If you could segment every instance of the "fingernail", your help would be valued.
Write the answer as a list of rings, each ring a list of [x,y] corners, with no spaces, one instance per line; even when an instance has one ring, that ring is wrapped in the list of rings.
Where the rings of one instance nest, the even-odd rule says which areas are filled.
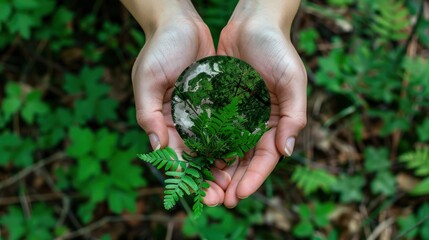
[[[250,196],[244,196],[246,197],[240,196],[238,196],[238,199],[243,200],[249,197]]]
[[[216,207],[220,204],[216,204],[214,205],[206,205],[209,207]]]
[[[288,157],[292,155],[294,148],[295,142],[295,138],[293,137],[289,137],[286,141],[285,149],[284,149],[286,154]]]
[[[149,134],[149,138],[150,142],[151,145],[154,150],[159,150],[161,147],[159,139],[157,135],[155,134]]]

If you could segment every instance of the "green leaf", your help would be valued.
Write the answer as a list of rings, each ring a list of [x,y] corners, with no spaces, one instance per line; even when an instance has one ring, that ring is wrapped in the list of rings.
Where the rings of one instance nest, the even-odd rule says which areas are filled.
[[[16,98],[7,98],[3,100],[2,107],[4,114],[8,117],[16,113],[19,109],[22,103],[20,99]]]
[[[389,169],[391,165],[390,161],[388,157],[389,153],[387,148],[377,148],[369,147],[365,149],[364,153],[365,161],[364,165],[366,170],[369,172],[377,172]]]
[[[122,190],[127,191],[135,190],[137,188],[142,187],[146,185],[146,181],[143,177],[142,172],[143,169],[133,164],[133,161],[135,157],[134,151],[117,151],[113,156],[109,158],[108,162],[108,166],[110,171],[110,178],[113,180],[112,184],[116,187]]]
[[[0,221],[1,225],[5,226],[9,233],[9,239],[13,240],[17,240],[23,238],[26,232],[25,225],[25,220],[21,210],[17,207],[13,206],[8,208],[7,214],[0,216]]]
[[[99,162],[95,159],[89,156],[84,156],[78,159],[78,169],[76,179],[78,181],[83,182],[90,179],[92,176],[96,176],[100,174],[101,172],[101,167]]]
[[[111,211],[118,214],[124,212],[122,211],[127,210],[131,212],[135,212],[136,208],[136,203],[135,194],[134,194],[130,192],[125,192],[117,190],[113,190],[109,192],[108,201],[109,207]]]
[[[30,10],[34,9],[38,7],[38,2],[35,0],[14,0],[12,2],[14,6],[17,10]]]
[[[42,95],[40,92],[36,91],[32,91],[27,95],[26,100],[23,107],[21,112],[22,116],[26,122],[32,124],[36,115],[41,115],[45,114],[49,112],[49,108],[47,104],[41,101],[41,97]]]
[[[375,179],[372,180],[371,185],[371,189],[372,193],[377,194],[381,194],[386,196],[390,196],[394,194],[396,191],[396,183],[395,176],[391,173],[388,171],[377,172]]]
[[[9,117],[17,112],[22,104],[21,95],[21,89],[20,85],[14,82],[8,82],[6,85],[5,89],[6,97],[3,101],[2,104],[2,110],[3,112],[6,116],[6,118],[10,118]]]
[[[68,155],[72,157],[79,158],[89,154],[93,147],[95,141],[95,137],[93,133],[90,129],[87,128],[71,127],[69,133],[69,137],[71,141],[71,144],[67,147],[66,151]]]
[[[399,217],[397,220],[398,226],[399,224],[400,233],[401,233],[405,232],[414,227],[417,223],[417,221],[414,215],[413,214],[409,214],[408,216],[403,217]],[[406,237],[408,239],[413,239],[417,236],[418,230],[419,229],[415,228],[413,230],[408,233],[403,237]]]
[[[413,188],[410,192],[410,194],[418,196],[426,195],[429,194],[429,177],[428,177],[424,179]]]
[[[36,147],[31,139],[23,139],[23,140],[19,146],[19,147],[15,149],[13,156],[12,154],[13,164],[16,166],[22,167],[26,167],[30,166],[33,162],[34,158],[33,153],[36,149]]]
[[[328,0],[328,3],[335,6],[341,6],[343,7],[348,5],[354,2],[352,1],[354,0]]]
[[[33,154],[35,147],[32,140],[23,138],[15,134],[10,133],[6,132],[0,135],[0,166],[8,164],[10,161],[15,166],[22,167],[26,167],[30,166],[33,162]]]
[[[159,169],[163,167],[166,169],[164,170],[170,170],[175,171],[181,164],[186,163],[180,160],[179,159],[177,155],[173,149],[169,147],[165,147],[167,148],[157,150],[147,154],[141,154],[137,155],[139,158],[151,164]],[[167,174],[169,173],[168,171]]]
[[[102,99],[98,100],[95,106],[97,122],[102,123],[108,120],[116,120],[117,116],[116,109],[118,105],[118,103],[115,99],[105,98],[107,99]]]
[[[18,12],[13,15],[12,16],[8,25],[10,32],[19,34],[25,39],[30,39],[31,29],[32,28],[38,24],[38,22],[30,15],[26,13]]]
[[[342,174],[339,178],[337,184],[333,185],[333,190],[339,193],[340,193],[340,201],[346,203],[352,202],[354,201],[358,202],[363,200],[363,194],[362,189],[365,185],[365,178],[361,175],[350,176],[348,175]]]
[[[78,209],[78,214],[81,219],[82,219],[83,223],[88,223],[92,220],[93,216],[93,212],[96,206],[96,204],[91,202],[88,202],[81,204]]]
[[[94,144],[94,146],[93,151],[96,157],[100,159],[106,159],[111,156],[112,156],[117,144],[118,135],[115,133],[110,133],[107,129],[103,129],[99,131],[98,131],[96,135],[97,140]]]
[[[7,2],[3,2],[5,1],[1,2],[0,3],[0,24],[1,26],[1,22],[6,22],[6,20],[10,17],[12,10],[11,5]]]
[[[292,181],[296,183],[298,187],[302,189],[306,195],[308,195],[320,189],[328,192],[333,185],[337,183],[335,176],[331,175],[323,169],[312,169],[305,167],[300,166],[295,169],[292,175]]]
[[[299,237],[303,238],[312,236],[314,232],[314,228],[310,221],[301,221],[295,226],[294,227],[292,231],[293,235]]]
[[[299,41],[298,48],[302,50],[304,52],[311,55],[317,51],[317,46],[316,41],[318,37],[318,32],[313,28],[306,28],[308,29],[304,29],[299,32]]]
[[[416,175],[419,176],[428,176],[429,174],[429,146],[428,146],[421,145],[417,146],[415,150],[403,154],[399,157],[399,161],[406,163],[407,168],[409,169],[413,169],[414,170]]]
[[[420,221],[424,219],[426,219],[424,223],[421,225],[420,229],[420,233],[421,239],[429,239],[429,221],[427,218],[429,215],[429,205],[428,203],[424,203],[418,210],[418,214],[417,212],[418,220]]]
[[[420,141],[424,142],[428,142],[429,140],[429,119],[425,119],[423,123],[417,127],[417,133]]]
[[[318,227],[327,227],[329,224],[329,216],[335,209],[335,204],[331,202],[324,203],[320,203],[316,202],[315,206],[314,221]]]
[[[311,211],[308,205],[304,204],[300,204],[299,206],[298,204],[298,208],[297,211],[302,221],[303,220],[310,220],[311,216]]]
[[[94,203],[98,203],[106,200],[111,187],[117,180],[118,179],[113,179],[108,176],[99,174],[101,175],[96,176],[90,180],[86,181],[86,185],[85,189],[80,191],[86,196],[89,196],[91,202]],[[82,183],[78,183],[76,187],[82,186],[83,184]]]

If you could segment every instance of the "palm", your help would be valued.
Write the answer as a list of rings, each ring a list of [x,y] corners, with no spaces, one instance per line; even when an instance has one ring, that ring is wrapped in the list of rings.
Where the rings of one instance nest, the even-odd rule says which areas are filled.
[[[138,122],[149,133],[154,129],[157,129],[161,147],[164,147],[168,145],[180,151],[184,146],[182,141],[174,127],[171,114],[171,101],[172,91],[176,80],[182,71],[189,65],[200,58],[214,54],[214,48],[211,36],[209,31],[204,24],[200,24],[193,22],[178,22],[164,27],[160,29],[149,39],[137,58],[133,68],[132,74]]]
[[[280,156],[284,154],[284,141],[280,138],[291,133],[296,136],[295,131],[301,129],[305,123],[305,99],[306,80],[305,70],[301,61],[293,46],[280,29],[262,25],[261,21],[256,21],[244,26],[227,26],[223,31],[219,41],[218,54],[237,57],[249,63],[260,73],[265,82],[270,93],[271,107],[270,125],[271,129],[263,135],[253,153],[249,153],[245,158],[238,161],[235,165],[213,170],[218,185],[225,191],[224,202],[225,206],[235,206],[240,198],[246,197],[256,191],[276,165]],[[212,202],[208,195],[206,202]],[[293,131],[287,129],[293,127]]]

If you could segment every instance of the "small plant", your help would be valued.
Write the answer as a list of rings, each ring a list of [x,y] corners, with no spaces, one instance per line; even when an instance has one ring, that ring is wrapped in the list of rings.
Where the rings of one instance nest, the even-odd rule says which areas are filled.
[[[206,180],[214,180],[210,170],[216,159],[220,159],[229,165],[233,163],[237,157],[241,157],[254,146],[265,131],[261,130],[256,133],[252,133],[244,129],[240,126],[246,119],[236,119],[238,108],[238,98],[233,98],[232,102],[217,112],[212,112],[209,117],[207,110],[191,120],[194,124],[191,129],[196,137],[185,140],[185,144],[190,148],[190,153],[184,152],[180,157],[174,150],[169,147],[146,154],[140,154],[138,157],[160,169],[164,168],[168,177],[165,181],[164,206],[167,209],[174,207],[178,200],[185,195],[194,195],[194,202],[193,209],[195,216],[199,216],[202,212],[203,208],[203,198],[205,195],[204,189],[210,187]],[[260,126],[260,129],[266,129],[265,126]]]
[[[177,130],[189,150],[179,155],[171,148],[167,148],[150,153],[138,155],[141,159],[153,165],[159,169],[164,168],[166,172],[164,207],[169,210],[176,204],[179,199],[185,195],[194,195],[194,204],[193,209],[196,216],[201,214],[203,207],[204,190],[210,186],[205,180],[214,180],[210,170],[216,160],[222,160],[228,165],[232,164],[237,158],[243,158],[246,152],[253,148],[267,128],[266,123],[269,117],[269,96],[262,79],[256,71],[249,65],[235,58],[222,56],[204,58],[189,66],[178,79],[172,99],[172,116]]]

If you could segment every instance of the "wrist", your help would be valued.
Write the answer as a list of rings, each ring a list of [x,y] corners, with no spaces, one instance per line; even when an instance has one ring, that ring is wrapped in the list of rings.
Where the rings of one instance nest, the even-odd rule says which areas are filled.
[[[147,38],[149,38],[154,34],[156,30],[171,23],[185,21],[202,21],[192,4],[189,0],[121,0],[122,2],[134,17],[146,34]]]
[[[235,22],[243,22],[254,20],[255,23],[260,22],[268,23],[272,26],[279,27],[282,31],[286,33],[290,33],[291,26],[294,18],[299,8],[300,0],[269,0],[271,1],[263,0],[240,0],[232,16],[230,21]]]

